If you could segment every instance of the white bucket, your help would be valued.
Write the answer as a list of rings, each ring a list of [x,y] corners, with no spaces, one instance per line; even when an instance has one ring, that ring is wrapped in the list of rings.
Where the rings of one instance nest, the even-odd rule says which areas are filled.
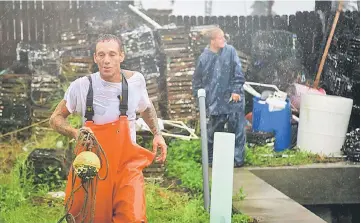
[[[353,103],[352,99],[337,96],[313,94],[303,94],[301,97],[300,113],[297,140],[297,146],[302,150],[327,156],[337,156],[341,155],[341,148],[345,140]]]

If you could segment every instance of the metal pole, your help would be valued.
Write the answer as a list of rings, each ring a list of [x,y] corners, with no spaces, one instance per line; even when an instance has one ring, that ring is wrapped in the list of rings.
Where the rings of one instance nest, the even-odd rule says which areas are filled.
[[[142,12],[132,5],[129,4],[128,6],[131,10],[142,18],[146,21],[152,25],[157,29],[159,29],[163,27],[149,17]]]
[[[206,110],[205,101],[206,93],[204,89],[199,89],[198,92],[199,107],[200,117],[201,138],[202,154],[202,159],[203,181],[203,189],[204,207],[207,212],[209,212],[210,197],[209,190],[209,185],[208,164],[208,144],[207,135],[206,114]]]

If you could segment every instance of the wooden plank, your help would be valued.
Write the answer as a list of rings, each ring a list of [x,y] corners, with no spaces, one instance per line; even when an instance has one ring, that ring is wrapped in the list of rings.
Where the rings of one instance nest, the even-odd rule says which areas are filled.
[[[23,34],[23,40],[24,42],[28,42],[29,40],[29,23],[28,16],[29,6],[29,2],[27,1],[22,1],[21,21],[22,21],[23,26],[22,30]]]
[[[312,19],[311,15],[308,11],[304,11],[306,12],[303,12],[304,20],[303,19],[304,35],[304,62],[306,69],[308,69],[310,73],[313,68],[314,64],[315,64],[312,53],[313,49],[313,40],[314,36],[312,31],[314,22]]]
[[[14,33],[15,31],[14,22],[15,16],[14,18],[13,2],[9,2],[8,4],[7,2],[8,7],[11,11],[10,15],[9,13],[8,16],[9,22],[8,26],[9,34],[9,42],[11,42],[11,45],[13,41],[14,43],[15,37]]]
[[[304,25],[304,16],[302,12],[296,12],[296,21],[295,28],[296,28],[295,32],[297,36],[297,38],[301,46],[301,48],[303,52],[303,56],[302,61],[303,59],[303,65],[305,65],[305,58],[307,58],[306,54],[307,55],[305,47],[305,36],[306,38],[304,31],[305,28],[303,27]]]
[[[281,29],[284,30],[288,30],[288,15],[282,15],[281,20]]]
[[[232,16],[231,21],[231,26],[238,31],[236,32],[238,33],[239,28],[239,24],[238,17],[236,16]]]
[[[245,25],[246,18],[244,16],[240,16],[238,19],[239,29],[238,39],[236,43],[236,44],[238,47],[238,49],[244,50],[245,48],[245,41],[246,23]]]
[[[248,53],[250,52],[252,44],[252,35],[253,37],[252,26],[253,20],[252,16],[247,16],[246,19],[246,25],[245,42],[245,52]]]
[[[254,33],[258,32],[260,29],[260,20],[258,16],[253,16],[252,31]]]
[[[43,12],[44,18],[43,16],[44,23],[43,21],[44,27],[44,42],[45,44],[49,44],[50,43],[51,35],[51,24],[53,20],[53,15],[52,2],[48,1],[44,1],[44,8]]]
[[[0,1],[0,47],[3,43],[4,44],[6,38],[5,27],[6,14],[5,7],[5,2]],[[1,57],[1,51],[0,54],[0,61],[2,60]],[[1,63],[0,66],[1,68]]]
[[[36,34],[35,19],[36,21],[35,15],[36,11],[35,10],[35,2],[33,1],[29,1],[28,18],[29,37],[29,42],[32,43],[36,43]]]
[[[79,29],[82,30],[85,28],[86,23],[88,19],[90,20],[92,16],[93,13],[91,9],[91,3],[88,1],[79,1],[79,7],[77,15],[77,19],[79,19],[78,26],[79,24]]]
[[[277,16],[274,16],[274,29],[281,30],[282,30],[282,21],[280,16],[279,15],[275,15]]]
[[[352,14],[352,20],[353,20],[355,24],[360,24],[360,12],[358,11],[353,11]],[[355,35],[359,35],[360,29],[359,31],[359,27],[358,29],[353,29]]]
[[[78,15],[77,17],[78,11],[77,4],[77,0],[72,0],[71,2],[72,8],[69,10],[70,14],[70,22],[69,27],[71,31],[75,31],[78,30]]]
[[[3,49],[6,43],[6,36],[5,29],[6,15],[5,6],[5,2],[0,2],[0,49]],[[3,50],[0,50],[0,69],[1,69],[5,68],[4,63],[5,59],[3,54],[4,54]]]
[[[191,16],[190,19],[191,26],[196,26],[197,24],[197,17],[195,16]]]
[[[266,30],[267,28],[267,17],[265,16],[261,16],[260,19],[260,30]]]
[[[303,12],[297,12],[296,15],[296,25],[297,29],[296,31],[297,37],[299,41],[300,42],[304,52],[305,48],[304,50],[305,40],[305,30],[304,23],[305,25],[305,20]]]
[[[184,24],[183,16],[177,16],[176,23],[176,25],[181,26],[185,25]]]
[[[15,8],[14,9],[13,15],[14,13],[15,25],[14,29],[15,31],[15,41],[16,43],[21,41],[22,40],[21,37],[22,36],[21,33],[22,32],[21,27],[21,12],[22,10],[20,8],[20,1],[15,1],[14,4]]]
[[[224,30],[225,28],[225,17],[223,16],[219,16],[218,19],[218,23],[221,29]]]
[[[68,31],[70,26],[70,11],[72,6],[71,5],[71,0],[67,1],[65,1],[59,2],[60,11],[60,15],[61,29],[60,27],[61,32]]]
[[[14,59],[16,59],[15,55],[15,51],[13,49],[14,37],[13,16],[13,5],[11,1],[6,1],[4,6],[5,10],[5,19],[2,20],[6,23],[4,28],[5,32],[5,40],[1,47],[2,61],[2,67],[5,68],[9,67],[13,62]]]
[[[36,1],[36,15],[35,13],[36,18],[37,34],[37,42],[40,43],[44,43],[44,30],[43,32],[44,26],[44,11],[42,7],[42,2],[43,1],[40,0]]]
[[[169,15],[169,23],[176,23],[177,20],[175,15],[171,15],[170,17]]]
[[[55,35],[55,37],[53,36],[51,41],[53,42],[51,43],[59,43],[60,41],[60,33],[62,30],[62,18],[61,20],[62,12],[62,8],[64,7],[65,3],[65,2],[61,1],[63,2],[53,2],[54,16],[54,20],[53,25],[55,30],[53,31],[53,35]],[[56,39],[53,39],[54,38]]]
[[[204,19],[204,25],[210,25],[211,23],[211,17],[209,16],[205,16]]]
[[[273,16],[267,16],[267,30],[272,30],[274,26],[273,23]]]
[[[57,2],[51,2],[51,14],[50,14],[52,18],[50,19],[49,28],[49,43],[53,43],[51,44],[58,43],[59,41],[60,29],[59,29],[61,25],[59,15],[59,13],[57,9]]]
[[[211,16],[210,23],[210,25],[218,25],[219,24],[218,21],[218,17],[216,16]]]
[[[186,29],[189,29],[191,25],[190,18],[189,16],[184,16],[184,25]]]
[[[317,38],[319,37],[318,33],[318,30],[316,29],[321,29],[322,26],[320,26],[319,17],[313,10],[309,15],[308,25],[310,26],[310,33],[309,37],[311,37],[311,43],[310,41],[311,47],[311,53],[314,54],[318,49],[320,45],[319,43],[323,40]]]
[[[4,37],[4,42],[7,43],[10,41],[10,18],[9,13],[11,13],[11,9],[12,10],[10,6],[10,2],[4,2],[4,7],[6,12],[6,16],[4,20],[4,32],[5,30]]]
[[[289,17],[289,21],[288,28],[287,30],[293,33],[295,33],[296,29],[297,29],[296,24],[296,17],[295,15],[291,15]]]
[[[202,26],[200,25],[204,25],[204,20],[203,16],[198,16],[197,21],[197,25]]]
[[[224,26],[226,33],[230,33],[232,37],[234,34],[237,30],[232,27],[232,17],[230,16],[226,16],[225,19],[225,26]]]

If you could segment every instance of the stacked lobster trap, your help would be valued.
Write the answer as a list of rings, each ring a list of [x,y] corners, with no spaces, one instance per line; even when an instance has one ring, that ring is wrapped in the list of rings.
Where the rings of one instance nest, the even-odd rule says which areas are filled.
[[[195,69],[194,56],[190,47],[189,46],[188,30],[183,27],[178,27],[176,28],[163,28],[158,30],[160,46],[160,50],[162,54],[161,63],[162,63],[161,76],[160,87],[163,94],[161,95],[163,107],[165,108],[166,118],[178,120],[193,119],[195,116],[196,111],[195,106],[195,100],[192,91],[192,77]]]
[[[3,134],[18,130],[27,126],[31,125],[31,104],[30,99],[31,79],[31,75],[25,74],[5,74],[0,76],[0,133]],[[29,131],[22,131],[17,134],[13,135],[20,138],[26,138],[30,136]],[[0,139],[4,141],[4,138]]]
[[[52,111],[56,104],[55,103],[61,98],[64,93],[62,87],[60,83],[60,79],[56,76],[48,75],[33,75],[31,83],[31,91],[30,96],[32,104],[32,124],[41,123],[32,128],[32,133],[38,136],[42,136],[45,132],[51,130],[47,120],[51,115]]]
[[[154,31],[147,26],[143,25],[129,32],[125,32],[120,34],[122,39],[124,51],[125,51],[125,59],[121,66],[124,69],[137,71],[141,72],[144,76],[149,97],[153,103],[159,117],[161,116],[161,108],[159,107],[160,99],[159,80],[160,74],[159,69],[157,65],[157,46],[153,32]]]
[[[93,65],[94,65],[92,52],[90,46],[80,46],[76,47],[72,47],[72,48],[67,50],[62,54],[60,59],[61,63],[61,68],[60,70],[61,76],[65,81],[70,82],[74,81],[75,80],[80,77],[93,73]]]

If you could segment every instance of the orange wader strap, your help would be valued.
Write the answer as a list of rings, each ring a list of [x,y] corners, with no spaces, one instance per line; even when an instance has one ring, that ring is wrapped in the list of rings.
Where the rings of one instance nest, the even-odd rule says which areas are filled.
[[[119,107],[120,115],[121,116],[127,116],[126,113],[128,109],[128,83],[125,77],[123,72],[121,70],[122,80],[122,96],[118,96],[118,98],[120,101]],[[88,119],[85,121],[93,121],[94,110],[93,107],[93,94],[92,79],[90,75],[88,76],[87,76],[90,83],[87,95],[86,104],[85,118]]]

